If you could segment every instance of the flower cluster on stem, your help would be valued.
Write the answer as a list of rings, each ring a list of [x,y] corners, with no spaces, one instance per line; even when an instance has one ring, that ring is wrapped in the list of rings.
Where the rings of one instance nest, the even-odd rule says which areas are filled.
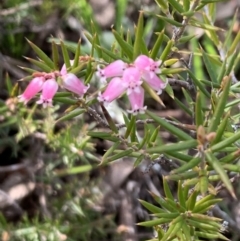
[[[68,73],[64,63],[60,71],[54,71],[50,73],[41,72],[37,72],[33,74],[33,78],[28,85],[23,93],[19,96],[19,101],[25,104],[29,101],[36,96],[37,93],[41,92],[40,99],[35,103],[42,104],[44,108],[48,106],[52,106],[52,100],[59,88],[59,83],[56,81],[59,76],[61,80],[61,86],[67,90],[76,94],[81,97],[87,92],[89,86],[85,86],[83,81],[81,80],[75,75],[71,73]],[[70,62],[73,64],[73,61]]]
[[[107,104],[120,97],[125,93],[127,94],[131,107],[131,110],[128,110],[128,112],[136,115],[138,113],[144,113],[147,107],[144,104],[144,90],[142,86],[144,81],[153,89],[158,93],[156,94],[161,94],[163,89],[166,87],[166,83],[159,78],[157,74],[161,73],[160,69],[161,61],[155,61],[147,56],[145,55],[139,55],[132,64],[127,64],[121,60],[117,60],[111,63],[102,69],[98,65],[97,71],[97,75],[100,79],[100,81],[105,82],[108,78],[112,78],[106,87],[103,93],[99,93],[98,100]]]

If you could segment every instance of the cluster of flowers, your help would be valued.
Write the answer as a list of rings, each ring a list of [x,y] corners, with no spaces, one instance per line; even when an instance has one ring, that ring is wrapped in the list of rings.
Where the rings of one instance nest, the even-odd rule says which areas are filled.
[[[54,96],[58,90],[59,86],[58,82],[55,80],[59,77],[61,77],[61,87],[78,95],[81,97],[86,93],[89,87],[90,86],[85,86],[82,80],[81,80],[75,75],[71,73],[67,73],[67,69],[64,63],[60,72],[59,71],[55,71],[51,73],[39,72],[33,74],[34,77],[29,84],[25,90],[22,95],[18,96],[20,102],[24,102],[24,104],[25,104],[34,97],[37,93],[41,91],[42,92],[40,98],[36,103],[38,104],[42,104],[44,108],[48,106],[52,106],[52,100]],[[71,64],[73,64],[73,61],[71,61]]]
[[[99,77],[101,81],[106,83],[106,78],[112,78],[103,93],[99,93],[98,100],[107,104],[118,98],[126,92],[132,108],[132,109],[127,111],[135,115],[139,113],[144,113],[147,107],[144,104],[144,90],[142,86],[141,86],[144,80],[153,90],[157,91],[157,94],[161,94],[167,83],[165,83],[157,76],[160,72],[159,67],[162,61],[155,61],[147,56],[145,55],[141,55],[136,58],[133,64],[127,64],[121,60],[117,60],[102,69],[98,66],[97,76]]]
[[[146,106],[144,106],[144,90],[142,86],[143,81],[147,82],[151,88],[155,90],[159,95],[166,86],[166,84],[157,76],[160,72],[159,67],[162,61],[156,61],[144,55],[139,55],[132,64],[128,64],[120,60],[116,60],[102,69],[98,65],[97,75],[103,83],[107,83],[107,78],[112,78],[106,87],[104,93],[99,93],[98,100],[107,104],[120,97],[125,93],[127,93],[132,109],[127,112],[134,114],[144,113]],[[57,91],[58,91],[59,85],[56,79],[61,78],[61,87],[78,95],[81,97],[87,92],[89,86],[84,85],[83,81],[79,79],[76,75],[67,72],[65,63],[60,71],[55,71],[51,73],[39,72],[34,73],[33,78],[21,96],[19,96],[19,101],[26,103],[34,97],[38,92],[42,91],[40,98],[37,102],[39,104],[43,104],[43,107],[52,106],[52,100]],[[72,60],[70,64],[74,64]]]

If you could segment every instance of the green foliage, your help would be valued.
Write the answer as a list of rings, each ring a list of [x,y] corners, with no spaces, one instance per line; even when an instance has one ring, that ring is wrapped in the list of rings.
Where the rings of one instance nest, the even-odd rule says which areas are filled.
[[[46,142],[50,148],[59,151],[58,160],[50,160],[47,164],[47,175],[53,178],[82,173],[92,170],[99,164],[105,165],[125,157],[133,158],[135,168],[144,160],[156,161],[163,155],[169,163],[173,161],[176,165],[163,179],[164,197],[151,192],[156,205],[140,199],[141,204],[152,214],[153,219],[138,223],[138,225],[154,228],[158,234],[157,240],[201,240],[205,238],[209,240],[217,239],[228,240],[221,229],[223,220],[210,215],[212,207],[222,201],[218,196],[219,189],[212,180],[219,181],[229,192],[232,197],[236,199],[236,194],[228,173],[236,177],[240,171],[239,164],[239,108],[239,85],[236,80],[235,70],[239,61],[239,33],[232,38],[233,21],[223,40],[219,38],[220,28],[214,25],[217,1],[174,1],[156,0],[158,11],[149,13],[141,9],[133,34],[121,27],[120,23],[126,9],[127,1],[118,1],[116,26],[112,28],[111,36],[115,38],[112,43],[104,44],[98,28],[94,22],[90,21],[91,11],[85,1],[76,1],[78,8],[86,10],[82,17],[89,31],[84,34],[89,43],[89,49],[80,42],[77,44],[52,38],[52,59],[31,41],[27,41],[39,59],[25,58],[43,72],[59,71],[59,55],[63,59],[68,71],[84,78],[85,84],[91,81],[98,64],[106,65],[114,60],[121,59],[131,64],[139,55],[143,54],[162,61],[160,77],[169,82],[165,92],[192,121],[185,124],[169,118],[165,119],[149,110],[139,117],[123,114],[124,123],[118,125],[105,107],[101,106],[101,116],[91,107],[96,104],[97,92],[86,94],[82,100],[67,92],[59,92],[53,100],[57,104],[55,108],[42,112],[42,121],[37,121],[32,118],[33,113],[20,106],[19,111],[6,115],[9,111],[7,104],[1,102],[0,113],[4,120],[0,125],[1,139],[0,144],[12,146],[13,154],[18,146],[15,142],[25,136],[25,130],[33,134],[39,127],[46,136]],[[37,221],[35,226],[27,229],[21,226],[12,236],[33,235],[35,239],[40,235],[38,230],[44,229],[54,240],[59,232],[70,233],[74,228],[55,223],[50,226]],[[67,206],[75,213],[68,220],[74,219],[74,225],[85,222],[84,213],[88,203],[71,196]],[[145,41],[149,28],[144,19],[144,15],[161,22],[165,27],[152,36],[153,41]],[[94,149],[93,141],[96,137],[113,143],[102,157],[98,158],[93,155]],[[164,101],[144,82],[143,88],[156,104],[164,105]],[[96,122],[92,126],[85,123],[86,113],[90,114],[95,120],[107,129],[103,130],[96,129]],[[181,87],[185,102],[175,97],[173,88],[174,82]],[[16,138],[8,138],[8,129],[13,125],[17,125],[19,130]],[[162,140],[161,133],[163,129],[176,141],[166,143]],[[54,126],[59,123],[68,123],[60,132],[54,133]],[[170,180],[178,183],[178,190],[174,193],[168,184]],[[64,114],[59,116],[57,109],[65,103],[68,107]],[[22,80],[32,79],[35,73],[32,68],[24,68],[30,74]],[[197,26],[203,31],[201,42],[194,30]],[[144,132],[140,135],[138,131],[139,124],[144,124]],[[74,53],[74,64],[70,65],[70,52]],[[187,42],[191,51],[186,51],[181,46]],[[7,79],[9,93],[14,90]],[[61,214],[57,215],[61,222],[66,217]],[[66,165],[62,170],[56,170],[60,164]],[[174,29],[171,33],[167,31],[169,25]],[[87,235],[76,236],[86,240]],[[182,59],[183,52],[187,56],[187,60]],[[21,123],[16,122],[20,117]],[[125,128],[124,133],[119,130]],[[37,111],[35,106],[33,112]],[[201,15],[202,19],[197,18]]]

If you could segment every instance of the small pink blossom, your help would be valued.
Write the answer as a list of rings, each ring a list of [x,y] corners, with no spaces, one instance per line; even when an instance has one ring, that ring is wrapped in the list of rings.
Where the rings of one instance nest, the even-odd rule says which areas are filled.
[[[156,91],[157,91],[158,96],[159,95],[161,94],[163,89],[166,88],[167,84],[168,83],[163,82],[156,74],[151,75],[149,72],[147,72],[143,74],[143,77],[146,82],[150,85],[150,87]]]
[[[65,63],[64,63],[61,69],[60,74],[62,76],[67,74],[67,69]],[[72,66],[74,62],[74,60],[70,60],[70,65]]]
[[[97,66],[97,70],[96,74],[100,79],[101,82],[106,83],[106,79],[112,77],[118,77],[122,76],[122,75],[124,71],[127,67],[127,64],[121,60],[117,60],[113,62],[105,67],[106,68],[101,69],[100,66]]]
[[[65,74],[67,75],[62,76],[62,86],[66,89],[82,97],[87,91],[89,89],[89,85],[87,86],[85,86],[82,80],[81,80],[75,75],[71,73]]]
[[[34,97],[37,93],[41,91],[44,83],[44,77],[35,77],[29,84],[25,90],[22,95],[18,96],[20,102],[24,102],[24,104],[25,104]]]
[[[123,83],[127,88],[127,93],[128,95],[134,91],[139,93],[140,91],[140,87],[143,81],[141,79],[141,75],[138,69],[134,67],[129,67],[123,72],[123,76],[122,77]]]
[[[133,114],[134,115],[141,113],[141,114],[145,113],[145,111],[147,107],[145,106],[144,105],[144,89],[141,87],[139,87],[140,92],[131,92],[128,96],[132,109],[133,110],[128,110],[128,112]]]
[[[157,61],[155,61],[147,56],[145,55],[141,55],[137,57],[134,62],[135,67],[136,67],[143,73],[149,72],[152,77],[155,72],[157,74],[161,72],[159,68],[159,65],[160,67],[162,61],[161,60]]]
[[[56,93],[58,89],[58,84],[55,79],[49,79],[45,81],[42,88],[42,93],[38,102],[37,100],[37,104],[43,104],[43,107],[46,108],[48,106],[52,106],[52,99]]]
[[[127,87],[128,86],[124,85],[122,79],[118,77],[116,77],[112,79],[107,86],[103,94],[99,93],[98,100],[101,102],[109,103],[116,99],[120,96],[126,91]]]

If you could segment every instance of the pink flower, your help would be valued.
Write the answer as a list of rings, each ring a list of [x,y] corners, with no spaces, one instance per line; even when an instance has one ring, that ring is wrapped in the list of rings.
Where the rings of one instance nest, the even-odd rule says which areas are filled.
[[[25,105],[30,99],[31,99],[39,92],[41,91],[44,83],[44,77],[35,77],[29,84],[22,95],[18,96],[20,102],[24,102]]]
[[[64,63],[61,69],[60,74],[62,76],[67,74],[67,69],[65,63]],[[73,65],[74,61],[75,60],[70,60],[71,67]]]
[[[149,72],[152,77],[155,72],[157,74],[161,72],[159,68],[159,65],[160,67],[162,61],[161,60],[157,61],[155,61],[147,56],[145,55],[141,55],[137,57],[134,62],[135,67],[136,67],[143,73]]]
[[[101,102],[109,103],[116,99],[120,96],[126,91],[127,87],[128,86],[124,85],[122,79],[118,77],[116,77],[112,79],[107,86],[103,94],[99,93],[98,100]]]
[[[123,72],[127,67],[127,64],[125,63],[121,60],[117,60],[108,65],[105,68],[101,69],[98,65],[97,67],[98,71],[97,70],[96,75],[101,79],[99,80],[106,84],[106,79],[110,77],[117,77],[122,76]]]
[[[141,75],[138,69],[134,67],[129,67],[123,72],[123,76],[122,77],[123,83],[127,88],[127,93],[128,95],[134,91],[139,93],[140,91],[140,87],[143,81],[141,79]]]
[[[87,86],[85,86],[82,80],[81,80],[75,75],[71,73],[65,74],[67,75],[62,76],[62,86],[66,89],[82,97],[87,91],[89,87],[89,85]]]
[[[154,72],[152,76],[149,72],[145,72],[144,74],[143,72],[143,77],[146,82],[150,85],[150,87],[156,91],[157,91],[158,96],[159,95],[161,94],[163,89],[167,86],[167,83],[163,82]]]
[[[134,91],[129,94],[128,96],[132,109],[133,110],[128,110],[128,112],[133,114],[134,115],[138,114],[139,113],[143,114],[145,111],[147,107],[142,105],[144,105],[144,89],[141,87],[139,87],[140,92],[134,92]]]
[[[55,79],[49,79],[45,81],[42,88],[42,93],[38,102],[37,100],[37,104],[43,104],[43,107],[46,108],[48,106],[52,106],[52,99],[56,93],[58,89],[58,84]]]

